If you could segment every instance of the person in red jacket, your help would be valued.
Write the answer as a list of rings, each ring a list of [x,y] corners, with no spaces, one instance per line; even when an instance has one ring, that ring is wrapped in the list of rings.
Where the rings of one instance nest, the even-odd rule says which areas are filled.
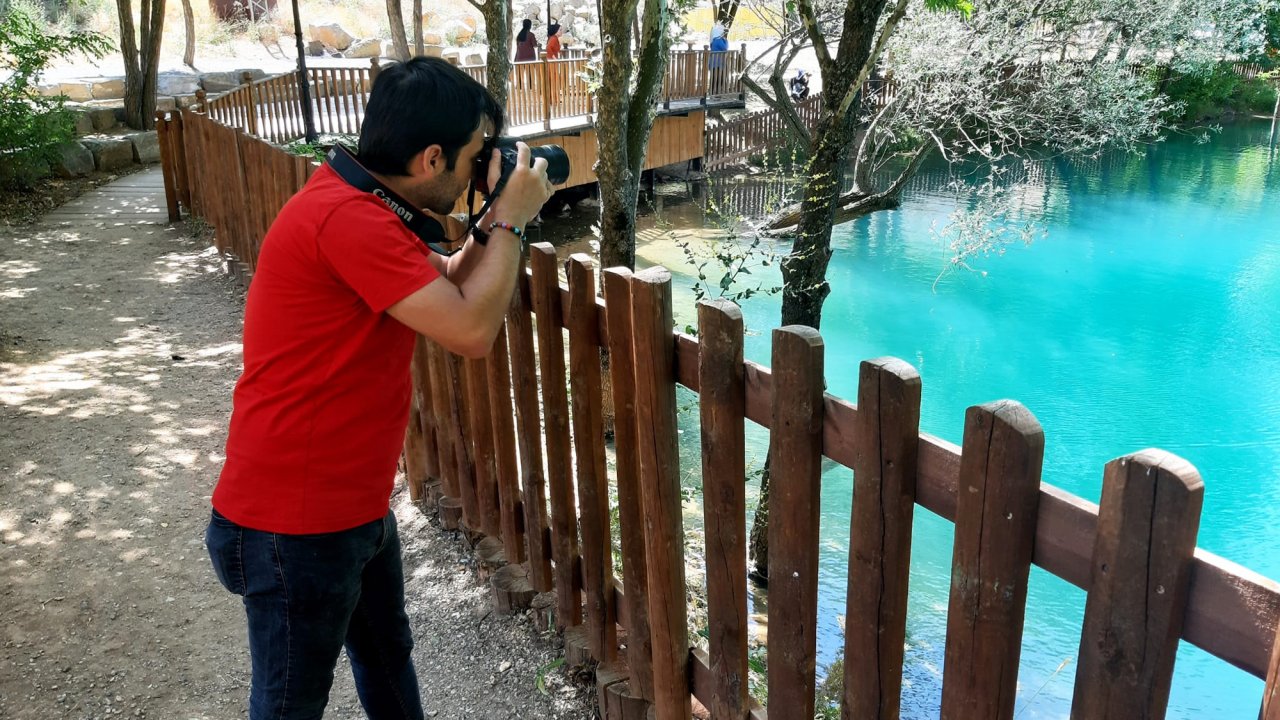
[[[319,719],[325,709],[339,651],[347,651],[362,707],[372,720],[419,720],[424,716],[410,652],[413,644],[405,609],[400,544],[389,500],[409,413],[411,386],[409,369],[417,332],[458,354],[475,357],[486,355],[498,331],[515,287],[523,227],[552,194],[543,159],[531,165],[527,146],[519,144],[519,164],[479,227],[490,231],[487,245],[469,238],[460,252],[446,258],[431,252],[376,193],[356,189],[327,164],[282,208],[264,239],[245,307],[242,374],[235,388],[225,462],[212,497],[213,510],[205,538],[217,578],[231,592],[244,598],[252,671],[249,706],[250,720]],[[416,58],[382,70],[373,86],[359,140],[357,161],[377,180],[412,206],[398,211],[448,213],[469,182],[486,140],[502,131],[503,112],[485,88],[448,63],[434,58]],[[490,188],[497,182],[501,165],[495,150],[487,167]]]

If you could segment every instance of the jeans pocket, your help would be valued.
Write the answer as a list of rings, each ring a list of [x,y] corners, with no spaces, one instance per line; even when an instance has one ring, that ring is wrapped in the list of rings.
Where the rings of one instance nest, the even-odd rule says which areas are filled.
[[[245,591],[242,551],[243,529],[214,511],[205,534],[205,543],[216,575],[220,583],[229,591],[237,595],[244,595]]]

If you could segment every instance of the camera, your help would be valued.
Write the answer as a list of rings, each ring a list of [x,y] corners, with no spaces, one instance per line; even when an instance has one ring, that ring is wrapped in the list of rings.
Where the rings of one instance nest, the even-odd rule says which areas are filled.
[[[517,139],[500,136],[487,142],[483,151],[477,155],[475,167],[472,174],[475,189],[487,198],[497,197],[515,168],[518,158]],[[570,164],[567,154],[563,148],[557,145],[530,146],[530,159],[545,158],[547,162],[547,177],[554,186],[566,182],[570,173]],[[493,148],[499,149],[501,161],[500,179],[493,188],[488,188],[488,176]]]

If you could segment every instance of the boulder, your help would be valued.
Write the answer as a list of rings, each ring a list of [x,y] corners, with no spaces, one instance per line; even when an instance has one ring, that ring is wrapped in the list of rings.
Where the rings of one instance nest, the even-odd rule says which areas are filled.
[[[235,74],[238,80],[242,78],[245,73],[249,74],[251,81],[256,81],[264,79],[267,77],[267,73],[263,70],[255,67],[256,68],[239,68],[235,70]]]
[[[81,177],[87,175],[95,169],[95,160],[92,152],[79,142],[68,142],[60,144],[57,150],[58,157],[52,170],[60,177],[65,178]]]
[[[92,85],[86,82],[64,82],[59,84],[59,88],[60,94],[64,95],[69,100],[77,102],[86,102],[93,99],[92,92]]]
[[[343,57],[353,59],[379,57],[382,53],[382,41],[378,39],[360,39],[352,43],[343,53]]]
[[[97,100],[108,99],[120,99],[124,97],[125,89],[125,83],[124,78],[104,78],[96,80],[91,83],[91,91],[93,99]]]
[[[486,61],[484,54],[479,52],[469,52],[465,54],[462,64],[466,66],[478,66],[485,65]]]
[[[461,64],[461,49],[453,47],[448,47],[443,49],[441,57],[455,65]]]
[[[212,72],[200,74],[200,86],[208,93],[221,93],[234,89],[240,85],[240,73],[232,71],[225,71],[221,72]]]
[[[477,30],[478,26],[476,19],[473,16],[467,15],[462,17],[462,22],[471,29],[473,33]]]
[[[134,162],[145,164],[159,162],[161,158],[157,131],[149,131],[133,133],[126,136],[132,146],[132,158]]]
[[[200,77],[194,73],[175,71],[170,71],[157,74],[157,94],[177,96],[182,95],[193,95],[200,87]]]
[[[100,171],[111,171],[126,167],[133,163],[133,144],[129,139],[120,137],[96,136],[81,140],[84,147],[91,152],[95,168]]]
[[[347,49],[356,39],[337,23],[328,23],[317,25],[308,25],[307,33],[310,38],[341,51]]]
[[[92,133],[95,130],[90,112],[81,111],[74,114],[75,135],[84,135]]]
[[[179,95],[174,97],[175,103],[178,108],[185,109],[191,108],[197,104],[196,96],[192,95]]]
[[[440,44],[428,44],[424,46],[424,56],[431,57],[442,58],[445,47]]]
[[[37,90],[40,95],[47,97],[55,97],[62,94],[60,83],[49,83],[45,84],[37,85]]]
[[[175,98],[171,96],[158,96],[156,99],[156,111],[172,111],[177,109],[177,103]]]
[[[321,57],[325,55],[325,48],[324,44],[316,40],[308,40],[306,46],[305,51],[307,56],[314,57]]]
[[[436,32],[424,32],[424,44],[429,45],[443,45],[444,43],[443,36]]]
[[[98,132],[104,132],[112,129],[117,126],[118,118],[114,109],[109,107],[98,107],[87,112],[91,120],[94,130]]]
[[[475,28],[470,26],[463,21],[455,19],[448,22],[444,28],[444,33],[446,37],[452,37],[457,44],[462,45],[469,43],[475,35]]]

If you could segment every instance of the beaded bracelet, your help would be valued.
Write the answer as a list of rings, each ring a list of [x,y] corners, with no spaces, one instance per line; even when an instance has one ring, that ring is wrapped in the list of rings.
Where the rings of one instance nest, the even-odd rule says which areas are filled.
[[[523,230],[519,227],[509,223],[501,221],[492,221],[488,227],[488,233],[492,233],[495,228],[505,229],[515,235],[517,239],[523,240]]]

